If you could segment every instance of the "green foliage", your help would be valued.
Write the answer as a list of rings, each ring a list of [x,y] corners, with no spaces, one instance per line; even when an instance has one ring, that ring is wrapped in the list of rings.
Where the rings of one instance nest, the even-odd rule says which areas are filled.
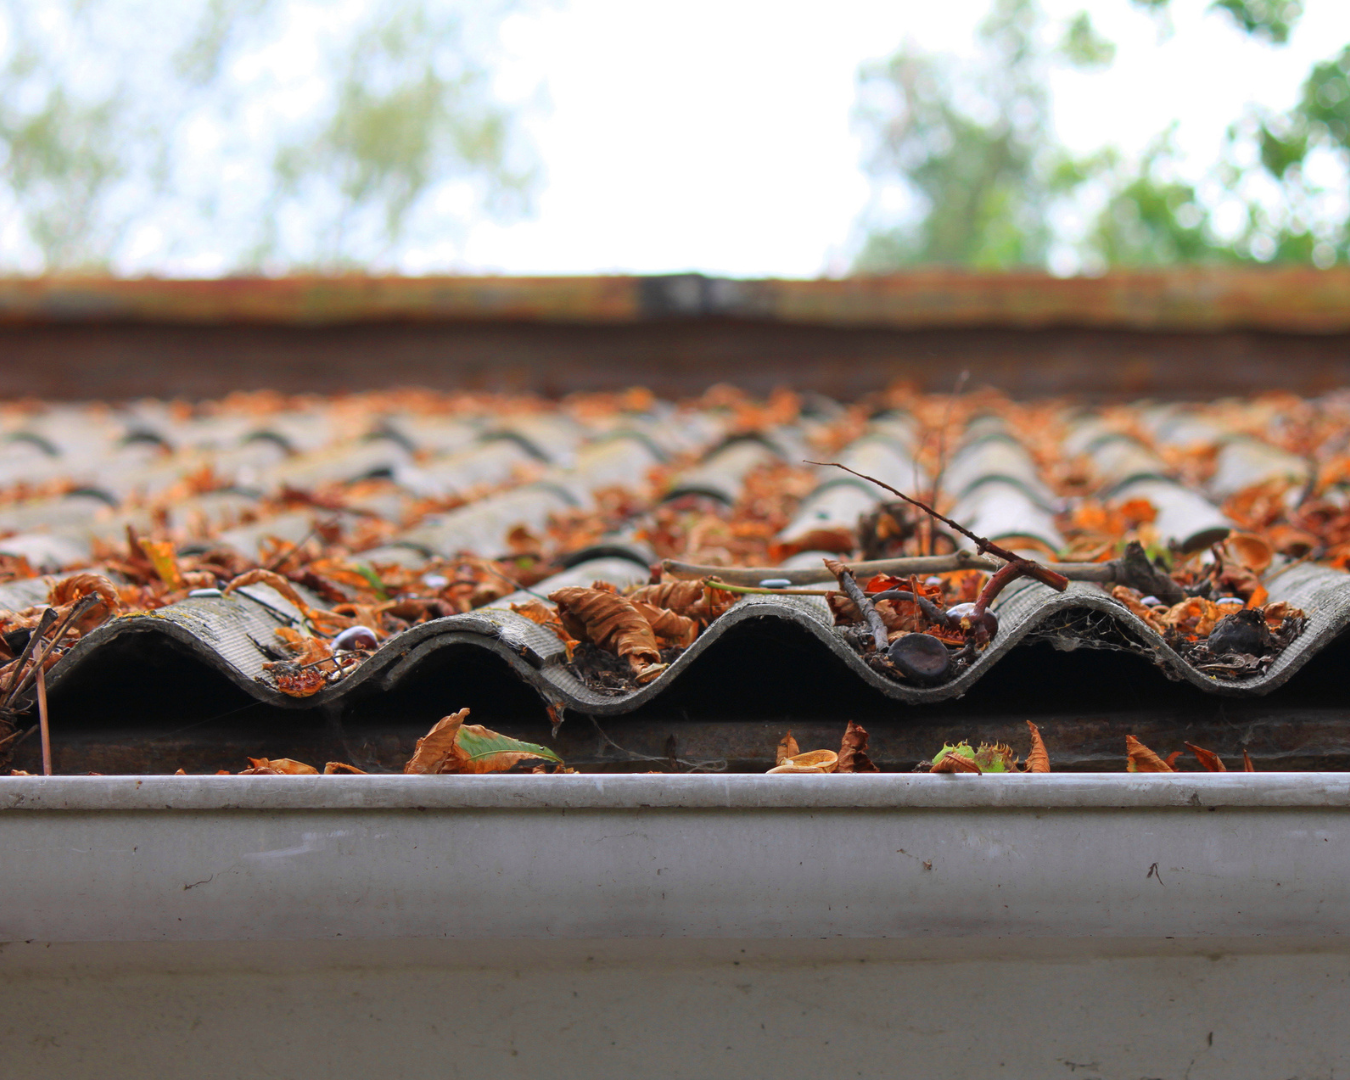
[[[1233,260],[1239,257],[1231,247],[1215,239],[1207,211],[1193,185],[1175,178],[1173,136],[1171,129],[1147,151],[1136,172],[1116,176],[1108,202],[1097,222],[1088,244],[1103,264],[1108,266],[1139,267]]]
[[[484,178],[500,198],[523,190],[528,177],[510,172],[505,164],[510,116],[490,102],[487,71],[468,60],[455,19],[432,16],[422,4],[406,2],[380,14],[355,36],[341,60],[332,109],[314,135],[281,147],[276,159],[279,202],[309,199],[326,189],[337,193],[338,204],[310,257],[319,265],[337,265],[385,253],[402,238],[410,211],[433,183],[468,174]],[[352,233],[364,225],[364,236]]]
[[[441,243],[454,239],[457,222],[472,208],[498,216],[524,207],[530,184],[512,112],[494,98],[488,63],[497,26],[514,0],[370,0],[357,11],[320,0],[189,0],[168,6],[154,0],[0,0],[0,205],[10,209],[9,244],[22,252],[27,268],[48,270],[116,265],[134,234],[176,237],[196,231],[199,243],[220,250],[221,270],[366,265],[392,261],[417,220]],[[276,58],[278,47],[293,40],[302,26],[319,59],[298,72]],[[430,203],[453,191],[434,211]]]
[[[1114,60],[1116,49],[1114,44],[1100,35],[1093,26],[1089,15],[1085,10],[1077,14],[1069,25],[1060,46],[1061,53],[1075,66],[1087,69],[1108,67]]]
[[[911,264],[949,264],[994,270],[1043,262],[1048,241],[1038,152],[1047,141],[1048,104],[1035,39],[1041,14],[1032,0],[997,0],[991,17],[981,29],[981,39],[992,59],[988,70],[959,89],[979,89],[979,119],[959,103],[956,82],[938,60],[905,50],[882,64],[865,69],[861,77],[864,96],[886,103],[863,111],[863,119],[875,132],[875,149],[868,167],[877,178],[902,177],[925,210],[919,223],[873,225],[854,268],[863,272],[879,272]]]
[[[1295,124],[1308,126],[1314,138],[1342,148],[1350,148],[1350,46],[1334,59],[1315,66],[1305,84],[1301,101],[1292,118]]]
[[[1302,14],[1303,6],[1301,0],[1214,0],[1211,8],[1227,12],[1245,32],[1253,36],[1263,38],[1275,44],[1285,44],[1293,27]]]
[[[103,206],[105,196],[126,171],[120,152],[124,135],[119,122],[120,103],[114,94],[91,103],[77,99],[61,85],[42,84],[44,58],[28,36],[24,20],[13,19],[10,25],[18,44],[0,73],[0,143],[5,153],[1,177],[20,207],[22,222],[47,267],[65,269],[94,268],[106,263],[106,251],[120,228]]]
[[[908,222],[873,225],[863,245],[855,268],[868,272],[927,262],[990,268],[1045,263],[1052,248],[1087,268],[1167,266],[1180,263],[1285,262],[1324,265],[1350,256],[1350,225],[1338,200],[1308,180],[1310,158],[1350,172],[1350,47],[1313,68],[1296,107],[1283,115],[1253,110],[1232,127],[1224,160],[1202,176],[1190,175],[1176,152],[1170,128],[1136,161],[1128,162],[1108,146],[1086,159],[1075,160],[1051,140],[1043,84],[1053,57],[1037,50],[1041,16],[1032,0],[1005,0],[995,6],[996,33],[986,28],[990,72],[977,79],[945,62],[904,52],[864,74],[864,87],[883,78],[896,90],[891,113],[866,117],[880,138],[870,166],[878,179],[902,179],[919,198],[920,214]],[[1251,35],[1273,45],[1285,43],[1303,8],[1292,0],[1215,0],[1210,10],[1222,10]],[[1109,63],[1113,52],[1083,12],[1066,25],[1056,56],[1079,68]],[[1075,234],[1056,233],[1049,222],[1078,217],[1093,203],[1098,207]],[[1165,18],[1169,0],[1133,0],[1135,5]],[[984,95],[971,109],[971,83]],[[1223,210],[1224,229],[1215,224],[1217,209]]]
[[[1285,44],[1303,11],[1302,0],[1213,0],[1209,10],[1224,11],[1248,34],[1274,44]],[[1166,18],[1172,0],[1131,0],[1132,4],[1162,19]]]

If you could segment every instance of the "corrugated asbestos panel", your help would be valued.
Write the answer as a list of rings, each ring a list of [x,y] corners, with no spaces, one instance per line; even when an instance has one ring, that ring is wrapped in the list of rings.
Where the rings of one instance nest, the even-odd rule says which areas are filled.
[[[440,416],[402,411],[396,401],[365,411],[349,400],[284,403],[253,419],[227,412],[187,414],[146,402],[118,413],[103,407],[14,410],[5,414],[0,466],[8,490],[67,477],[84,486],[0,504],[0,553],[21,554],[53,574],[150,521],[155,504],[201,545],[224,544],[254,558],[267,541],[299,542],[326,519],[360,524],[373,511],[395,525],[361,555],[416,566],[431,555],[498,555],[516,526],[544,529],[555,514],[590,511],[607,489],[638,489],[664,467],[648,507],[702,500],[724,507],[746,496],[748,478],[767,465],[804,466],[811,442],[843,413],[829,401],[747,431],[745,404],[649,402],[593,415],[535,402],[517,411],[482,407]],[[1218,680],[1192,667],[1151,628],[1098,586],[1076,582],[1063,595],[1026,581],[1006,591],[995,606],[1002,627],[991,645],[951,682],[928,687],[893,680],[869,667],[817,597],[749,596],[720,618],[652,682],[632,692],[604,691],[577,678],[556,635],[510,610],[510,603],[601,578],[622,587],[645,580],[654,549],[622,528],[569,554],[559,574],[485,608],[413,626],[389,638],[347,675],[309,698],[282,694],[264,664],[276,657],[276,630],[303,625],[302,612],[271,587],[256,584],[231,595],[192,597],[156,611],[117,618],[80,639],[51,673],[52,688],[80,680],[91,659],[115,640],[165,638],[260,701],[297,710],[322,707],[362,689],[392,690],[412,672],[443,664],[474,665],[464,644],[500,658],[549,704],[598,716],[629,713],[667,691],[727,639],[791,625],[814,641],[822,665],[839,665],[888,698],[915,705],[959,698],[1027,642],[1048,642],[1059,650],[1112,649],[1143,656],[1163,673],[1209,694],[1251,696],[1274,692],[1350,624],[1350,576],[1313,563],[1295,564],[1270,580],[1270,595],[1307,612],[1306,628],[1263,674],[1246,679]],[[1297,476],[1305,461],[1255,434],[1279,409],[1229,404],[1227,412],[1201,409],[1132,413],[1131,432],[1092,416],[1065,419],[1065,445],[1096,467],[1099,493],[1154,500],[1161,538],[1187,543],[1228,526],[1219,503],[1252,483]],[[975,414],[942,465],[953,513],[989,536],[1056,549],[1064,542],[1055,522],[1070,501],[1057,492],[1036,455],[996,416]],[[846,532],[879,503],[883,493],[831,469],[818,469],[779,539],[795,566],[819,565],[820,553],[800,548]],[[862,413],[838,456],[906,487],[932,482],[918,459],[926,437],[916,419],[892,408]],[[267,514],[264,496],[297,485],[375,485],[341,511],[312,507]],[[1186,484],[1161,456],[1171,447],[1208,446],[1216,465],[1207,485]],[[35,578],[0,586],[0,610],[17,610],[44,601],[47,583]],[[194,470],[212,469],[214,489],[154,503],[155,497]],[[469,498],[462,507],[418,517],[417,499],[451,494]]]

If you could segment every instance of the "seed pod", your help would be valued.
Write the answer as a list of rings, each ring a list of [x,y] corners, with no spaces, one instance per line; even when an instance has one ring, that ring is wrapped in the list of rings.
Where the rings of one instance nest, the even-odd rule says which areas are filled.
[[[1238,653],[1252,655],[1262,655],[1272,644],[1271,635],[1261,612],[1251,609],[1238,611],[1219,619],[1205,643],[1213,654]]]
[[[333,647],[337,651],[375,650],[378,646],[378,640],[374,631],[367,627],[358,625],[350,627],[342,631],[333,641]]]
[[[916,682],[924,684],[937,682],[946,676],[950,668],[950,653],[944,644],[933,636],[922,633],[908,633],[891,643],[888,653],[891,663],[905,675]]]

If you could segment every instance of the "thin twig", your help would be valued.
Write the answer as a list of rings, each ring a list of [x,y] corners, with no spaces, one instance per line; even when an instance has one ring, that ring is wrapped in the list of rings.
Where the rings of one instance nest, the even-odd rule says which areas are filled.
[[[822,567],[788,569],[777,567],[723,567],[666,559],[660,564],[663,573],[672,578],[690,580],[716,576],[724,584],[757,587],[762,580],[786,580],[792,587],[830,583],[836,579]],[[966,549],[950,555],[873,560],[845,561],[844,565],[858,578],[882,574],[899,577],[935,574],[964,570],[997,571],[1004,563],[978,556]],[[1111,584],[1122,581],[1119,560],[1104,562],[1072,563],[1054,563],[1053,569],[1069,580]]]
[[[889,646],[889,633],[884,621],[872,602],[868,598],[847,568],[836,560],[826,559],[825,566],[836,574],[839,585],[858,608],[873,635],[877,653],[885,654]]]
[[[48,607],[42,614],[36,627],[31,631],[28,639],[18,659],[8,687],[0,698],[0,709],[6,708],[15,695],[18,684],[25,671],[25,665],[45,633],[50,627],[57,617],[55,608]]]
[[[981,554],[992,554],[1010,563],[1018,564],[1021,575],[1030,576],[1061,593],[1068,587],[1068,579],[1062,575],[974,533],[923,502],[876,478],[860,472],[838,462],[821,463],[812,461],[808,464],[837,467],[853,475],[882,487],[952,528],[972,541]]]
[[[36,681],[43,768],[43,776],[52,776],[51,744],[44,670],[40,662],[37,667]]]
[[[824,597],[834,594],[835,590],[785,589],[741,586],[728,584],[711,578],[703,580],[704,585],[711,588],[739,594],[756,595],[806,596]]]
[[[526,593],[548,603],[547,597],[527,587],[491,566],[484,565],[484,569],[505,581],[518,591]]]
[[[874,604],[882,600],[905,601],[916,604],[922,613],[931,623],[951,629],[956,629],[946,612],[926,597],[908,590],[892,589],[869,595]]]
[[[18,685],[7,694],[0,708],[9,708],[27,688],[34,675],[36,668],[44,664],[46,659],[55,650],[72,623],[99,600],[97,594],[91,593],[86,595],[74,604],[71,610],[56,628],[51,639],[42,651],[34,656],[34,660],[22,678],[18,680]]]
[[[33,732],[36,727],[31,727],[25,730],[17,729],[13,732],[0,740],[0,753],[11,748],[7,745],[17,740],[16,745]]]

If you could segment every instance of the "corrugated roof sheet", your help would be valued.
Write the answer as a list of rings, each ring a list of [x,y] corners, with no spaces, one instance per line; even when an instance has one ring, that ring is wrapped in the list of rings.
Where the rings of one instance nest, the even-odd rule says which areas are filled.
[[[859,522],[883,508],[886,492],[838,470],[805,463],[826,454],[906,490],[927,492],[939,474],[942,507],[976,532],[1044,559],[1085,542],[1080,512],[1145,499],[1157,513],[1146,534],[1157,545],[1192,550],[1247,524],[1255,499],[1290,533],[1294,504],[1314,496],[1325,515],[1350,505],[1345,437],[1350,398],[1229,400],[1200,405],[1112,407],[1099,412],[1056,401],[1016,404],[986,393],[963,399],[925,398],[900,389],[854,404],[784,393],[764,403],[722,387],[695,401],[665,402],[638,391],[562,401],[406,392],[343,398],[251,396],[193,406],[169,402],[9,407],[0,418],[0,551],[12,580],[0,585],[0,613],[45,604],[51,582],[87,566],[119,582],[138,553],[128,536],[169,541],[181,556],[215,554],[218,577],[149,611],[123,613],[83,635],[50,670],[51,689],[105,677],[110,654],[134,676],[140,646],[154,639],[171,650],[190,699],[195,672],[214,671],[250,698],[275,708],[330,711],[354,695],[394,694],[406,679],[460,681],[491,656],[559,716],[613,717],[642,711],[727,650],[753,660],[739,675],[751,691],[762,676],[744,642],[775,652],[789,638],[801,666],[839,687],[847,680],[906,706],[958,700],[1002,665],[1027,665],[1031,643],[1048,644],[1085,669],[1096,649],[1132,654],[1205,695],[1266,696],[1286,684],[1350,623],[1350,577],[1335,567],[1348,556],[1334,545],[1290,534],[1264,579],[1270,600],[1306,612],[1306,626],[1276,657],[1243,673],[1198,667],[1103,584],[1077,580],[1062,594],[1034,581],[1018,581],[995,601],[999,634],[948,680],[927,686],[878,669],[820,596],[750,595],[738,601],[643,685],[572,664],[560,635],[511,609],[562,588],[606,581],[622,590],[646,581],[662,555],[720,567],[781,565],[783,573],[820,568],[822,555],[867,556]],[[319,665],[301,697],[279,632],[315,633],[307,608],[341,608],[342,579],[291,555],[320,537],[361,573],[381,582],[404,572],[402,594],[450,600],[457,577],[470,575],[450,606],[391,616],[399,596],[383,595],[381,609],[352,589],[347,622],[381,619],[378,648]],[[287,590],[258,581],[224,595],[225,569],[270,564],[289,576]],[[1079,699],[1090,710],[1121,690],[1101,684]],[[482,587],[504,568],[521,579]],[[912,554],[920,534],[894,548]]]

